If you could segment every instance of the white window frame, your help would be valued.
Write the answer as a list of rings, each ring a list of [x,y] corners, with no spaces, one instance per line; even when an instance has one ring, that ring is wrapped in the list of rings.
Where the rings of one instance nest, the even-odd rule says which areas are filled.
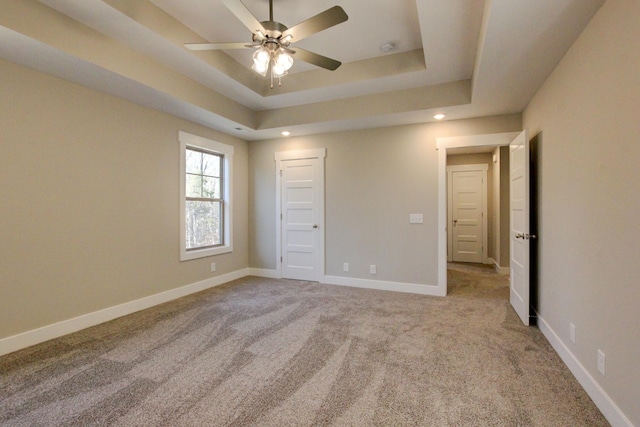
[[[179,135],[180,149],[180,260],[184,261],[232,252],[233,248],[232,241],[233,230],[232,205],[232,175],[234,147],[229,145],[195,135],[180,131]],[[200,249],[186,250],[186,232],[185,228],[186,214],[186,148],[199,149],[223,155],[223,244],[218,246]]]

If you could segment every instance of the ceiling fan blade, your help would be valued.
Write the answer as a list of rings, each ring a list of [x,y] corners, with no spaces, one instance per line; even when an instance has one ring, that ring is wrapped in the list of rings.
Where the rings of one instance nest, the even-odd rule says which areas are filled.
[[[284,31],[282,35],[283,38],[289,35],[292,37],[292,42],[296,42],[314,34],[346,21],[348,20],[348,16],[340,6],[335,6],[298,24]]]
[[[297,47],[293,49],[295,53],[294,58],[332,71],[338,68],[341,64],[341,62],[306,50]]]
[[[261,31],[265,35],[267,32],[262,25],[247,8],[242,2],[241,0],[222,0],[223,3],[254,35],[257,31]]]
[[[199,50],[218,50],[245,49],[249,49],[254,48],[254,45],[249,44],[245,43],[185,43],[184,45],[187,49],[196,51]]]

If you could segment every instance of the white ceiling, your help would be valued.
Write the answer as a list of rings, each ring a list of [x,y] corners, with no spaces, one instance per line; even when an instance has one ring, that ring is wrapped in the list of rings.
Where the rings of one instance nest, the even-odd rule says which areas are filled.
[[[250,51],[190,52],[181,45],[187,42],[250,42],[250,33],[219,0],[39,0],[22,0],[0,17],[0,57],[212,127],[250,141],[276,137],[285,127],[296,135],[433,121],[434,112],[445,112],[446,120],[521,112],[595,13],[605,0],[402,0],[373,2],[366,0],[274,0],[274,19],[290,27],[337,4],[343,7],[350,20],[301,41],[296,45],[344,63],[333,73],[299,61],[282,81],[282,88],[268,89],[263,78],[250,72]],[[242,1],[258,20],[268,20],[268,0],[246,0]],[[194,90],[173,90],[156,81],[166,75],[179,76],[180,84]],[[49,34],[33,23],[35,15],[48,17]],[[158,76],[142,69],[149,57],[158,65]],[[379,46],[389,41],[397,47],[390,53],[381,52]],[[196,93],[209,94],[216,102],[199,99]],[[107,51],[104,36],[118,45]],[[62,37],[67,34],[92,34],[92,37]],[[130,64],[118,63],[125,54],[133,60]]]
[[[362,2],[351,0],[316,0],[312,1],[288,0],[274,0],[274,20],[282,23],[290,27],[338,4],[345,10],[349,17],[347,22],[319,34],[300,41],[297,46],[343,61],[351,62],[383,55],[379,48],[383,43],[392,42],[397,46],[397,51],[406,51],[421,48],[421,36],[416,7],[415,0],[396,0],[392,2],[381,2],[373,7],[370,3],[364,8]],[[155,4],[193,30],[205,39],[212,42],[250,42],[251,34],[220,1],[206,0],[150,0]],[[243,0],[245,5],[259,21],[269,20],[268,0]],[[251,66],[251,50],[237,51],[227,52],[248,68]],[[292,69],[292,73],[311,70],[313,66],[298,61]],[[372,31],[372,25],[384,24]]]

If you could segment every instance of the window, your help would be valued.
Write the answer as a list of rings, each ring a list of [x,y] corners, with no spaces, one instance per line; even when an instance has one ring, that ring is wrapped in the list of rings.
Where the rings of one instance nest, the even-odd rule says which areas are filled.
[[[231,184],[231,174],[233,154],[233,147],[228,145],[186,133],[180,131],[179,136],[181,151],[181,179],[180,186],[181,208],[180,222],[181,232],[181,261],[225,253],[232,251]]]
[[[198,149],[186,147],[186,191],[185,210],[186,250],[188,251],[223,245],[223,225],[224,221],[222,188],[223,156],[216,153],[211,153]]]

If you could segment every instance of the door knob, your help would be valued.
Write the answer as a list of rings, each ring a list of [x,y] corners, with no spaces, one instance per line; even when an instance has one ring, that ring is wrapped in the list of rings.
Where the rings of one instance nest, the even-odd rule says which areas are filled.
[[[520,234],[516,234],[515,237],[517,239],[535,239],[538,237],[535,235],[526,234],[522,233],[518,233]]]
[[[313,226],[314,229],[317,229],[318,227],[317,223],[316,225],[315,223]]]

